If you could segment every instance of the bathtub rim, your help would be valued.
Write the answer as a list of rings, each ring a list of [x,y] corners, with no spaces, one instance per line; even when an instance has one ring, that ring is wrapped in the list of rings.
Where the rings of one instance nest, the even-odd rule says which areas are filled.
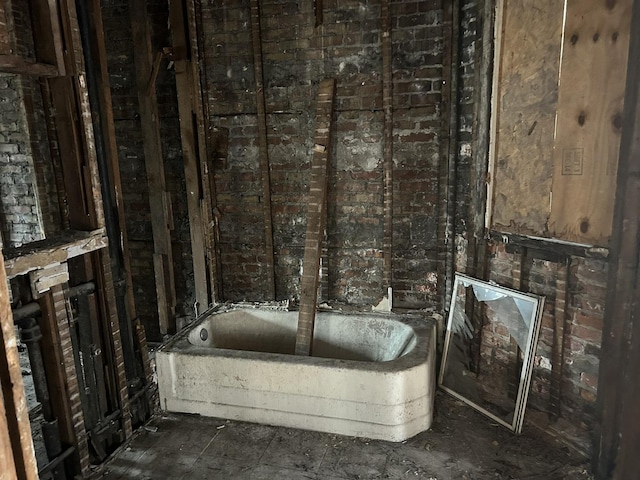
[[[314,365],[325,368],[330,368],[393,373],[419,367],[426,361],[430,354],[429,347],[435,320],[428,315],[423,315],[416,313],[376,312],[358,311],[350,312],[338,311],[317,311],[321,315],[334,315],[367,318],[376,318],[397,321],[406,325],[412,330],[416,338],[414,346],[405,354],[390,360],[376,361],[352,360],[279,353],[197,346],[190,343],[187,338],[190,333],[212,316],[239,310],[250,310],[273,311],[273,308],[248,308],[244,306],[226,306],[222,308],[214,307],[206,311],[182,330],[166,342],[157,350],[156,354],[171,354],[233,358],[240,360],[255,360],[278,363]],[[291,310],[277,310],[282,312],[297,313]]]

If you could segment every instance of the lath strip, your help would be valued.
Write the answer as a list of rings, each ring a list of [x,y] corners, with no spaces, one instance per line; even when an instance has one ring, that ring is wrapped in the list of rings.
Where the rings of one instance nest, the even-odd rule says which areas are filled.
[[[317,102],[315,144],[311,168],[310,192],[308,203],[308,212],[303,271],[301,282],[301,293],[295,353],[299,355],[310,355],[313,335],[319,279],[319,263],[322,250],[322,244],[326,222],[326,210],[327,182],[334,100],[336,83],[335,79],[326,79],[320,83]]]

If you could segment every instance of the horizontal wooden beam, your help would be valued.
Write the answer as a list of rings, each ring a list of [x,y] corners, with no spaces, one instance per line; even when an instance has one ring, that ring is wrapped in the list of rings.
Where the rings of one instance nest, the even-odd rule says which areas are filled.
[[[19,74],[38,77],[56,77],[60,75],[58,68],[54,65],[42,63],[31,62],[18,55],[8,54],[0,54],[0,72],[7,73]]]
[[[5,264],[7,277],[12,278],[49,265],[66,262],[68,259],[107,247],[108,241],[104,229],[98,229],[90,232],[74,231],[65,232],[61,235],[30,243],[21,247],[5,250]]]

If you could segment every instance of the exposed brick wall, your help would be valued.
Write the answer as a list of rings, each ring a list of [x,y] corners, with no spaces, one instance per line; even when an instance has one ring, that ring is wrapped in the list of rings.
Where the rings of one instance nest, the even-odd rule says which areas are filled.
[[[306,205],[313,132],[316,86],[322,78],[337,77],[335,131],[328,195],[328,299],[365,306],[377,303],[383,295],[382,274],[383,207],[382,142],[384,119],[382,104],[381,2],[324,1],[324,24],[316,29],[312,1],[260,1],[271,181],[277,298],[297,299],[306,224]],[[440,1],[392,2],[394,110],[394,287],[397,305],[427,306],[434,297],[436,277],[436,219],[440,88],[442,81],[442,11]],[[248,1],[213,1],[203,7],[207,77],[212,125],[230,132],[226,168],[216,170],[221,225],[224,295],[229,300],[259,300],[267,296],[260,177],[258,172],[256,103]]]
[[[0,209],[3,239],[6,246],[16,246],[43,238],[43,233],[39,217],[40,213],[36,196],[37,188],[34,167],[26,124],[26,115],[21,96],[21,81],[18,76],[0,73]]]

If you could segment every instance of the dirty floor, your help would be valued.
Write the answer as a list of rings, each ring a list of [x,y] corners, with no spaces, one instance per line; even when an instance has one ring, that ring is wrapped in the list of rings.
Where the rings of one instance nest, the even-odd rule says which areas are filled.
[[[327,480],[352,479],[452,479],[590,480],[587,461],[558,444],[535,428],[526,425],[522,436],[516,436],[445,394],[438,393],[436,400],[436,416],[432,429],[402,443],[395,443],[201,417],[168,413],[158,415],[136,433],[131,441],[114,454],[112,459],[95,471],[95,477],[107,480],[126,479],[184,479],[293,480],[304,479]]]

